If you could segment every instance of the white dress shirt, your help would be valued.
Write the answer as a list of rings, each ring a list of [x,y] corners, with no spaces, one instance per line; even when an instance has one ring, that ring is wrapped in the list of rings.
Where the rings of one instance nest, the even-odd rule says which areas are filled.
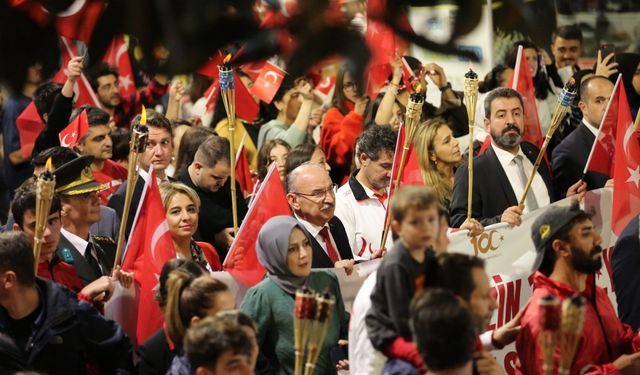
[[[514,160],[516,155],[513,154],[496,146],[492,142],[492,147],[506,175],[518,201],[520,200],[524,191],[524,185],[520,180],[518,167]],[[536,172],[535,176],[532,182],[529,194],[534,194],[539,207],[542,207],[550,204],[550,199],[548,190],[539,172]],[[533,165],[523,152],[520,147],[517,154],[522,156],[524,171],[527,176],[530,176],[533,170]],[[526,204],[523,213],[530,212]]]
[[[76,249],[82,256],[86,258],[86,251],[89,241],[85,240],[75,234],[68,231],[61,227],[61,234],[65,236],[65,237]],[[96,261],[103,273],[104,273],[104,269],[102,265],[99,261],[95,252],[95,243],[94,246],[94,251],[91,255]],[[91,238],[91,236],[88,237]]]

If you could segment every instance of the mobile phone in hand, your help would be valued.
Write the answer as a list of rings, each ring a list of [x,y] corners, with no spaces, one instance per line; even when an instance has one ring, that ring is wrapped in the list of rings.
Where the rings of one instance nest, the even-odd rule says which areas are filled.
[[[614,54],[613,58],[608,62],[610,63],[615,62],[615,46],[612,44],[603,44],[600,49],[601,55],[601,57],[603,60],[608,56],[613,53]]]

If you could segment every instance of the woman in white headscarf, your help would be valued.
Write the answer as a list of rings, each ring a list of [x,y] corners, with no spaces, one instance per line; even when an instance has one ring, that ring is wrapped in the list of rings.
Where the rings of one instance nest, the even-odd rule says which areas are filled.
[[[261,354],[268,359],[270,370],[277,374],[290,374],[294,371],[293,310],[296,290],[306,286],[316,292],[321,293],[327,290],[335,296],[336,302],[322,349],[316,365],[315,374],[336,374],[336,368],[331,361],[330,354],[331,349],[338,345],[338,341],[347,337],[349,317],[345,310],[337,279],[332,273],[321,271],[311,273],[312,253],[309,235],[292,216],[278,216],[269,220],[261,229],[256,246],[258,258],[267,271],[267,277],[260,283],[248,291],[240,308],[258,324],[257,336]]]

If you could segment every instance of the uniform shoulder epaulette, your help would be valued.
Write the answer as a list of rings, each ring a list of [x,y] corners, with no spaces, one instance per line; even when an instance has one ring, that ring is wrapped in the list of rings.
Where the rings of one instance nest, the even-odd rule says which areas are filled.
[[[74,258],[69,248],[64,248],[60,250],[60,255],[63,261],[67,263],[72,264],[74,263]]]
[[[114,239],[108,236],[99,236],[93,235],[92,237],[94,241],[103,244],[111,244],[115,245],[116,243]]]

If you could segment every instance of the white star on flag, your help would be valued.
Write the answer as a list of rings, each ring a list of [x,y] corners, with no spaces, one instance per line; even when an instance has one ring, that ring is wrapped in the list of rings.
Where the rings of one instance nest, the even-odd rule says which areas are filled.
[[[629,171],[630,175],[626,182],[628,183],[631,182],[635,183],[636,187],[640,189],[640,166],[636,166],[636,170],[627,167],[628,171]]]
[[[119,79],[119,86],[125,88],[123,89],[128,90],[128,87],[133,84],[133,83],[129,75],[124,75],[126,76],[120,76]]]

